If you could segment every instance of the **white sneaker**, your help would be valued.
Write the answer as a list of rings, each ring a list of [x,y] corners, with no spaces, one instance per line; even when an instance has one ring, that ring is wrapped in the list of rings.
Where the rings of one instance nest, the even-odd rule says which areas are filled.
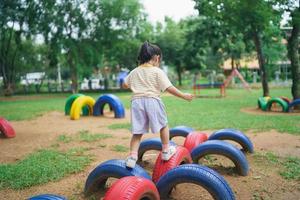
[[[167,151],[163,151],[162,154],[162,160],[167,161],[176,153],[176,147],[172,145],[170,145]]]
[[[137,160],[137,159],[131,156],[127,157],[127,159],[125,161],[125,163],[126,167],[133,168],[135,167]]]

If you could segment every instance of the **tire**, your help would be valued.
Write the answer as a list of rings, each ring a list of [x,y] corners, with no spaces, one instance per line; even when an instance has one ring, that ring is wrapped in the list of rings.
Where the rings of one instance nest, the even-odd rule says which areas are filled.
[[[259,97],[258,102],[258,108],[259,108],[264,111],[266,111],[267,106],[266,108],[266,106],[269,99],[269,97]]]
[[[160,200],[159,194],[157,189],[154,183],[151,181],[147,179],[139,177],[133,176],[128,176],[120,179],[115,182],[106,193],[103,200],[138,200],[142,199],[153,200]]]
[[[44,194],[35,196],[29,198],[28,200],[67,200],[66,198],[58,195],[48,194]]]
[[[154,150],[161,151],[162,149],[162,144],[160,138],[149,138],[151,139],[146,139],[141,142],[138,151],[138,160],[139,162],[142,161],[143,156],[145,153],[146,152],[150,150]],[[177,145],[172,141],[170,141],[171,146],[172,145]]]
[[[227,142],[218,140],[209,140],[196,147],[191,153],[192,158],[194,163],[198,163],[199,159],[207,155],[213,154],[222,155],[228,158],[234,163],[238,173],[243,176],[245,176],[248,174],[249,168],[248,162],[245,156],[239,149]]]
[[[68,97],[65,104],[65,115],[70,115],[72,105],[75,100],[80,96],[84,96],[85,95],[81,94],[77,93],[79,94],[74,94]],[[83,107],[82,111],[84,116],[90,115],[89,114],[89,110],[88,106],[84,106],[86,107]]]
[[[183,146],[188,149],[189,153],[190,152],[196,147],[200,144],[201,144],[206,141],[207,141],[208,137],[206,133],[197,132],[195,131],[196,132],[191,132],[186,138]]]
[[[126,167],[125,165],[125,161],[123,160],[119,160],[115,159],[113,160],[109,160],[97,166],[89,175],[86,181],[85,186],[84,192],[86,196],[89,196],[100,188],[105,186],[107,179],[111,177],[116,178],[121,178],[127,176],[137,176],[145,178],[151,180],[151,178],[147,172],[142,168],[138,165],[134,166],[136,167],[132,169]]]
[[[72,120],[76,120],[80,118],[81,111],[84,106],[88,106],[91,114],[93,113],[93,107],[95,103],[95,101],[92,97],[88,96],[79,96],[73,103],[71,109],[70,116]]]
[[[208,140],[229,140],[234,141],[240,144],[245,152],[253,153],[254,152],[254,148],[252,143],[251,141],[245,134],[238,130],[232,129],[222,129],[215,132],[211,135],[209,136]]]
[[[169,134],[170,132],[170,139],[173,139],[171,138],[179,136],[186,137],[190,132],[194,131],[194,129],[190,127],[184,126],[177,126],[175,127],[170,129]]]
[[[280,98],[271,98],[267,103],[266,107],[268,111],[270,111],[273,104],[275,103],[279,104],[282,108],[282,112],[288,112],[289,108],[289,107],[288,103]]]
[[[5,137],[10,138],[12,138],[16,136],[15,131],[9,122],[4,118],[1,118],[0,116],[0,134],[3,133]]]
[[[289,106],[289,111],[292,111],[293,107],[300,104],[300,99],[297,99],[293,100],[290,104],[289,102],[288,108]]]
[[[112,94],[105,94],[107,95],[103,95],[98,98],[94,106],[93,112],[94,110],[94,116],[98,116],[103,115],[103,111],[105,104],[109,104],[111,110],[113,110],[115,118],[124,118],[125,116],[125,110],[123,105],[120,99],[116,96]]]
[[[167,172],[175,167],[176,167],[182,164],[192,163],[192,159],[190,154],[188,150],[184,147],[180,146],[177,146],[175,155],[174,155],[167,161],[163,161],[161,158],[161,153],[158,155],[154,168],[153,172],[152,177],[153,182],[156,183],[159,179],[162,176]]]
[[[229,185],[223,177],[213,170],[207,167],[199,165],[193,164],[185,164],[172,169],[162,176],[159,180],[156,185],[158,189],[160,196],[161,200],[170,199],[169,195],[174,187],[179,184],[184,183],[192,183],[201,186],[207,190],[215,200],[234,200],[235,198],[234,194],[232,190]]]

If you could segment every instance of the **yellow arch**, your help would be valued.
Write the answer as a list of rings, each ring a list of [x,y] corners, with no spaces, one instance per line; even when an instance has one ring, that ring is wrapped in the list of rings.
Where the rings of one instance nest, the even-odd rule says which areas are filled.
[[[77,98],[76,99],[73,103],[71,109],[70,116],[72,120],[76,120],[80,118],[80,116],[82,109],[83,106],[88,105],[90,112],[89,114],[92,115],[93,109],[94,103],[95,105],[95,101],[92,97],[88,96],[81,96]]]

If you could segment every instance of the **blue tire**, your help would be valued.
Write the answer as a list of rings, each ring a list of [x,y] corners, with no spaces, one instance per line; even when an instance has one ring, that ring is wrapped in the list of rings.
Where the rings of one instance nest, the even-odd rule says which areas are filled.
[[[206,189],[211,195],[215,200],[234,200],[235,198],[234,194],[232,190],[229,185],[223,177],[213,170],[207,167],[199,165],[193,164],[184,164],[172,169],[162,176],[159,180],[156,185],[158,189],[160,196],[161,200],[166,199],[170,199],[169,196],[175,186],[182,183],[192,183],[200,186]]]
[[[66,198],[61,196],[50,194],[43,194],[35,196],[29,198],[28,200],[67,200]]]
[[[110,109],[114,111],[115,118],[124,118],[125,116],[125,110],[123,105],[120,99],[116,96],[112,94],[105,94],[107,95],[103,95],[98,98],[93,108],[93,114],[94,116],[98,116],[103,115],[103,111],[105,104],[108,104],[110,108]]]
[[[289,103],[288,107],[290,112],[294,106],[299,105],[300,105],[300,99],[296,99],[294,100],[290,103]]]
[[[199,159],[207,155],[213,154],[222,155],[228,158],[234,163],[237,170],[240,175],[245,176],[248,174],[249,168],[248,162],[244,154],[237,148],[231,144],[224,141],[216,140],[209,140],[194,148],[191,153],[192,158],[194,163],[198,163]]]
[[[252,143],[251,141],[245,134],[238,130],[232,129],[222,129],[215,132],[211,135],[209,136],[208,140],[231,140],[236,142],[240,144],[245,152],[253,153],[254,152],[254,148]]]
[[[161,151],[162,149],[162,144],[160,138],[148,138],[150,139],[146,139],[141,142],[139,147],[138,154],[138,161],[142,161],[143,156],[146,151],[153,150]],[[171,146],[172,145],[177,145],[172,141],[170,141]]]
[[[89,175],[86,181],[85,186],[84,192],[86,196],[88,196],[95,192],[100,188],[103,188],[108,178],[121,178],[127,176],[137,176],[145,178],[151,180],[151,178],[147,172],[141,167],[137,164],[133,169],[127,168],[125,165],[125,161],[123,160],[119,160],[115,159],[113,160],[109,160],[97,166]]]
[[[170,132],[170,139],[173,139],[171,138],[179,136],[186,137],[190,132],[194,131],[194,129],[190,127],[184,126],[177,126],[175,127],[170,129],[169,134]]]

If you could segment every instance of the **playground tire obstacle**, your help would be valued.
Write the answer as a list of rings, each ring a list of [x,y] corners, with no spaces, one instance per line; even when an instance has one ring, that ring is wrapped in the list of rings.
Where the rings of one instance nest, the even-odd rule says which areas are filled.
[[[258,108],[262,109],[260,110],[266,111],[267,109],[267,103],[270,98],[271,97],[259,97],[258,100]]]
[[[203,133],[194,131],[187,135],[186,140],[185,138],[184,144],[183,146],[188,149],[189,153],[190,152],[196,147],[202,143],[206,141],[207,141],[208,137],[206,133]]]
[[[0,117],[0,134],[2,133],[5,137],[10,138],[12,138],[16,136],[15,131],[9,122],[4,118]]]
[[[251,141],[245,134],[238,130],[232,129],[223,129],[216,131],[209,136],[208,140],[229,140],[234,141],[241,145],[243,149],[243,151],[247,152],[252,153],[254,152],[254,148],[252,143]]]
[[[124,118],[125,116],[125,110],[123,105],[120,99],[116,96],[112,94],[105,94],[107,95],[103,95],[98,98],[93,108],[93,112],[94,116],[98,116],[103,115],[104,106],[107,104],[111,107],[109,108],[114,111],[114,114],[115,118]]]
[[[177,146],[176,149],[176,153],[167,161],[162,160],[161,158],[162,154],[160,153],[157,158],[155,164],[153,171],[152,178],[153,182],[156,183],[159,179],[160,177],[171,169],[172,169],[177,166],[184,164],[192,163],[192,159],[190,154],[188,150],[184,147],[180,146]]]
[[[92,114],[93,112],[93,107],[95,103],[95,101],[92,97],[88,96],[80,96],[75,99],[75,100],[72,104],[71,110],[70,112],[70,116],[72,120],[76,120],[80,118],[81,110],[82,112],[83,107],[88,106],[89,110],[89,113]]]
[[[65,115],[70,115],[72,105],[75,100],[80,96],[84,96],[85,95],[81,94],[77,93],[79,94],[74,94],[68,97],[65,104]],[[84,106],[86,107],[83,107],[82,112],[83,115],[85,116],[89,115],[89,110],[88,106]]]
[[[51,194],[43,194],[39,195],[28,198],[28,200],[67,200],[65,197],[57,195]]]
[[[300,99],[296,99],[292,101],[291,101],[288,106],[289,111],[292,111],[293,107],[297,105],[300,105]]]
[[[182,183],[192,183],[200,186],[206,189],[211,195],[215,200],[234,200],[235,198],[234,194],[230,187],[224,178],[217,173],[213,170],[207,167],[195,164],[184,164],[186,165],[181,165],[172,169],[163,175],[158,181],[156,185],[158,189],[160,196],[161,200],[170,199],[169,196],[175,186]]]
[[[170,129],[169,132],[170,136],[169,136],[171,140],[174,137],[180,136],[182,137],[186,137],[190,132],[194,131],[194,129],[190,127],[184,126],[177,126],[175,127]]]
[[[104,187],[106,182],[108,178],[121,178],[127,176],[137,176],[145,178],[151,180],[151,178],[147,172],[141,167],[137,164],[136,165],[133,169],[127,168],[124,160],[112,159],[114,160],[109,160],[97,166],[89,175],[86,181],[84,191],[84,195],[88,196],[97,191],[97,189],[102,188]]]
[[[224,141],[218,140],[208,140],[200,145],[196,147],[195,147],[191,153],[192,158],[194,163],[198,163],[201,158],[207,155],[214,154],[220,155],[224,156],[228,158],[234,163],[238,173],[243,176],[245,176],[248,174],[249,168],[248,162],[244,154],[237,148],[231,144]]]
[[[113,183],[113,184],[110,188],[106,193],[104,197],[104,200],[139,200],[143,199],[152,200],[160,200],[159,194],[157,189],[154,183],[151,181],[147,179],[140,177],[132,176],[128,176],[120,179]]]
[[[146,139],[141,142],[138,151],[138,161],[141,162],[144,154],[148,151],[153,150],[161,151],[162,149],[162,144],[160,138],[148,138],[150,139]],[[171,146],[172,145],[177,145],[172,141],[170,141]]]
[[[288,112],[289,108],[289,104],[284,100],[281,98],[272,98],[269,100],[268,101],[266,105],[266,110],[264,111],[270,111],[272,107],[275,103],[280,105],[282,108],[282,112]]]

